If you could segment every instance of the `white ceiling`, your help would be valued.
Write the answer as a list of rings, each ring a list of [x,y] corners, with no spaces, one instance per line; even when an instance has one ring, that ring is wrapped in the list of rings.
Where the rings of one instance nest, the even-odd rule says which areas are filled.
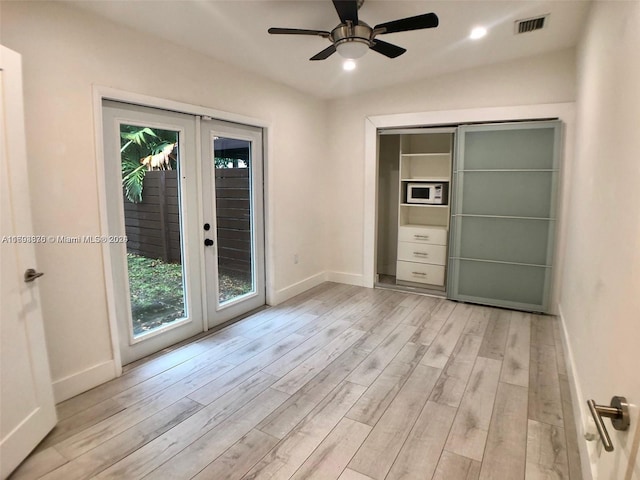
[[[337,53],[323,61],[312,62],[308,59],[329,45],[328,39],[311,36],[269,35],[266,30],[271,26],[326,30],[330,30],[340,23],[331,0],[309,0],[287,1],[262,0],[114,1],[69,1],[82,8],[138,30],[161,37],[175,43],[322,98],[334,98],[481,65],[492,64],[575,46],[590,3],[584,0],[546,1],[488,1],[366,0],[359,12],[359,18],[372,26],[384,22],[434,11],[440,19],[439,28],[383,35],[381,39],[408,49],[405,54],[395,59],[389,59],[371,50],[359,60],[355,72],[342,71],[342,59]],[[520,35],[514,35],[514,21],[550,13],[545,29]],[[468,38],[471,28],[479,24],[490,30],[485,38],[474,42]]]

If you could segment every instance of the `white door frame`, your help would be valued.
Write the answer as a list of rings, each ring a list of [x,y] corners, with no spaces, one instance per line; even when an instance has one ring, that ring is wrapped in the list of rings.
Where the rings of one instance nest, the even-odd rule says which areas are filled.
[[[558,191],[559,204],[555,253],[556,265],[551,290],[551,311],[557,314],[558,297],[563,258],[563,253],[565,242],[564,227],[562,223],[567,206],[563,187],[567,178],[571,178],[570,169],[572,165],[575,123],[575,103],[556,103],[550,104],[511,106],[439,111],[370,116],[365,118],[364,214],[363,267],[363,286],[373,288],[375,283],[377,209],[377,179],[378,175],[377,142],[377,129],[394,128],[408,128],[431,127],[477,122],[499,122],[559,118],[565,124],[561,162],[560,185]]]
[[[271,181],[267,160],[271,157],[272,133],[271,122],[260,119],[209,108],[107,87],[93,85],[93,112],[95,141],[96,169],[99,202],[101,234],[108,234],[107,198],[102,111],[102,100],[109,100],[200,116],[262,128],[263,132],[264,198],[266,304],[270,304],[275,297],[274,278],[274,262],[275,254],[273,244],[272,204],[268,201]],[[120,352],[116,308],[116,291],[114,273],[111,267],[113,261],[108,243],[103,245],[102,249],[104,274],[112,353],[117,377],[122,374],[122,360]],[[203,233],[200,229],[200,241],[204,241]]]

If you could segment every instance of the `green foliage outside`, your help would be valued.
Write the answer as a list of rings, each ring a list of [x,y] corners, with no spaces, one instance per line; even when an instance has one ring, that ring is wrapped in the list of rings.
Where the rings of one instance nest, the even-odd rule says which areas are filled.
[[[248,168],[247,162],[241,159],[230,158],[222,157],[215,157],[214,162],[215,168]]]
[[[178,263],[166,263],[160,260],[127,253],[132,315],[133,319],[134,335],[142,334],[185,316],[184,308],[182,266]]]
[[[126,198],[133,203],[142,203],[143,183],[146,172],[150,169],[157,169],[157,167],[141,163],[146,160],[149,162],[151,156],[161,155],[171,145],[177,145],[178,139],[178,132],[127,125],[122,124],[121,129],[121,157],[122,183]],[[246,161],[232,158],[219,158],[215,157],[214,162],[216,168],[247,168]],[[176,155],[169,155],[170,161],[167,169],[177,169],[177,163]]]
[[[141,162],[150,156],[161,154],[170,144],[175,144],[178,140],[178,132],[162,130],[153,130],[147,127],[142,127],[127,125],[121,125],[121,158],[122,180],[125,195],[130,202],[139,204],[142,200],[143,183],[144,177],[149,167]],[[177,157],[171,157],[169,169],[177,169]]]
[[[219,274],[219,299],[221,303],[235,298],[248,293],[252,292],[252,284],[249,273],[246,275],[242,275],[236,272],[226,272],[220,269]]]
[[[184,308],[182,266],[180,263],[166,263],[160,260],[129,253],[127,255],[134,335],[141,335],[185,316]],[[224,302],[253,291],[251,281],[248,277],[229,272],[220,272],[219,277],[220,302]]]

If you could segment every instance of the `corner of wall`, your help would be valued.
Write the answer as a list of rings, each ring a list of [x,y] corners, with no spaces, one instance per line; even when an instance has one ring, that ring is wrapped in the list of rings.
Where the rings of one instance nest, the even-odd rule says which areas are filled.
[[[322,283],[327,280],[327,272],[320,272],[279,290],[277,290],[268,295],[267,304],[271,306],[275,306],[293,297]]]
[[[53,382],[54,399],[57,404],[117,377],[117,370],[114,360],[110,360],[105,362],[95,365],[73,374]]]
[[[364,279],[364,275],[360,274],[355,274],[343,272],[330,271],[326,273],[326,280],[328,281],[350,285],[366,287],[367,286]]]

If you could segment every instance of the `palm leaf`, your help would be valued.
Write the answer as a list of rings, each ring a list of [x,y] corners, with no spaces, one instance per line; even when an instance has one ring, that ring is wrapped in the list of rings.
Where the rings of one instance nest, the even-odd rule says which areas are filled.
[[[177,142],[177,133],[161,130],[157,132],[147,127],[140,127],[129,125],[121,125],[121,164],[123,189],[126,197],[132,203],[142,203],[143,182],[147,169],[145,165],[140,163],[140,159],[144,158],[150,155],[156,155],[162,152],[169,145]]]
[[[123,176],[123,186],[126,198],[133,203],[138,203],[142,202],[142,195],[143,183],[146,171],[143,165]]]
[[[147,143],[145,136],[145,134],[153,137],[157,137],[156,133],[148,127],[143,128],[132,132],[121,132],[121,139],[129,141],[126,145],[121,148],[122,152],[126,147],[132,143],[142,146],[142,145]]]
[[[142,202],[142,198],[143,182],[146,171],[145,170],[145,166],[136,161],[126,154],[123,154],[121,162],[122,178],[122,183],[125,195],[130,202],[134,203],[138,203]]]

